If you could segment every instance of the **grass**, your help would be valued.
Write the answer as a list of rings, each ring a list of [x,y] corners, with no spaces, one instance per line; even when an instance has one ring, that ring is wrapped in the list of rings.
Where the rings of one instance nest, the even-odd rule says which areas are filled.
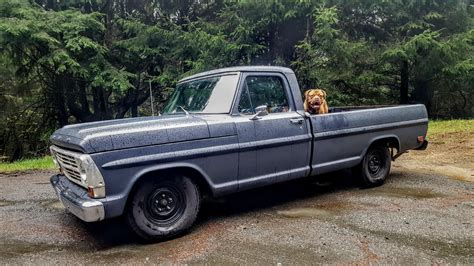
[[[448,133],[462,132],[469,133],[474,133],[474,119],[470,120],[431,120],[429,123],[428,135],[436,135]]]
[[[442,135],[448,133],[453,133],[457,132],[470,134],[474,134],[474,120],[431,120],[429,123],[429,130],[428,135],[436,137],[438,135]],[[25,171],[32,170],[48,170],[55,169],[51,156],[46,156],[41,158],[20,160],[10,163],[0,162],[0,173],[8,173]]]
[[[55,166],[52,160],[51,156],[44,156],[46,157],[31,159],[26,159],[13,162],[9,163],[5,162],[0,162],[0,173],[8,173],[25,171],[32,170],[48,170],[55,169]]]

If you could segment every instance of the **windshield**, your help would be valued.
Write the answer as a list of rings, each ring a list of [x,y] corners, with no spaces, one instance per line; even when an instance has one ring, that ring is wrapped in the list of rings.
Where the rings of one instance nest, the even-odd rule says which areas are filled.
[[[183,109],[188,112],[209,113],[229,113],[236,89],[238,78],[237,73],[232,75],[227,75],[207,78],[178,84],[167,103],[163,111],[166,114],[181,112],[184,112]]]

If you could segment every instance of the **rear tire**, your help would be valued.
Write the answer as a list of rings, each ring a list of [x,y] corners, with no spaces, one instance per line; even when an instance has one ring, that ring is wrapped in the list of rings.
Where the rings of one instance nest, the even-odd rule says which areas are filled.
[[[384,183],[390,172],[391,164],[391,158],[390,153],[388,147],[382,146],[373,146],[375,147],[370,147],[363,158],[362,162],[354,169],[356,174],[359,176],[363,186],[366,187],[374,187],[382,185]]]
[[[169,238],[181,233],[190,228],[196,220],[200,205],[200,195],[198,187],[192,180],[184,176],[176,176],[170,178],[154,181],[145,182],[139,185],[132,197],[130,202],[127,206],[126,213],[127,222],[133,231],[141,238],[146,241],[155,241]]]

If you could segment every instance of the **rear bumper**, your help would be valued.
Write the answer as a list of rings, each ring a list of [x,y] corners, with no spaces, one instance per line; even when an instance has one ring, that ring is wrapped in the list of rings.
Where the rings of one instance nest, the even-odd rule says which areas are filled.
[[[426,150],[426,149],[428,145],[428,141],[426,140],[424,140],[422,144],[418,147],[413,150]]]
[[[105,219],[105,213],[104,204],[98,200],[92,199],[87,195],[87,191],[70,181],[63,175],[58,174],[51,177],[50,181],[57,194],[58,197],[63,204],[69,211],[82,220],[86,222],[90,222],[99,221]]]

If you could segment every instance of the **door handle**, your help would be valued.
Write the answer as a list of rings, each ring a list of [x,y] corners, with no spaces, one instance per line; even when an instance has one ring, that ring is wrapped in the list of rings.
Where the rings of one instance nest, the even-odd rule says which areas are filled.
[[[303,118],[292,118],[291,120],[290,118],[290,123],[295,124],[302,124],[303,122]]]

